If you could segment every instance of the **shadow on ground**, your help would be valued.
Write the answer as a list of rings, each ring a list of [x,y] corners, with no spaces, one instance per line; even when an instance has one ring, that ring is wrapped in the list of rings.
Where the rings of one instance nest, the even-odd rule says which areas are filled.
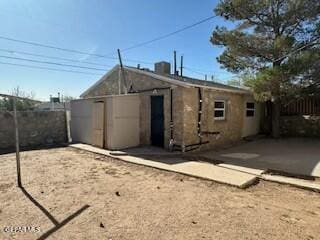
[[[41,150],[48,149],[59,148],[63,148],[67,146],[68,146],[67,142],[66,144],[54,144],[46,145],[28,146],[20,146],[20,151],[24,151]],[[0,147],[0,155],[3,154],[15,153],[16,152],[16,148],[9,148],[1,149]]]
[[[180,152],[169,152],[162,148],[152,146],[149,146],[145,147],[140,147],[130,148],[119,151],[112,151],[109,153],[113,156],[128,156],[137,157],[143,159],[172,165],[186,162],[190,161],[186,158],[184,158],[182,153]]]
[[[44,233],[36,240],[42,240],[46,239],[52,234],[57,231],[79,215],[88,208],[89,208],[89,205],[85,205],[81,208],[60,222],[43,206],[32,197],[26,189],[22,186],[20,188],[24,195],[37,207],[42,211],[55,226]]]

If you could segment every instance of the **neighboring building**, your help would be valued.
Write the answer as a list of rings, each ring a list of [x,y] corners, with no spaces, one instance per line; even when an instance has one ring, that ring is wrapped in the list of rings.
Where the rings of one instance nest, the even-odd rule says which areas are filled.
[[[43,102],[36,106],[37,111],[38,110],[45,111],[64,111],[65,109],[64,105],[63,103],[51,102]]]
[[[118,64],[80,96],[85,99],[94,99],[100,97],[123,94],[129,94],[133,93],[139,96],[140,102],[139,119],[140,145],[155,145],[168,149],[172,147],[179,150],[186,151],[200,149],[207,149],[222,146],[236,142],[247,136],[254,135],[259,133],[260,118],[260,105],[254,101],[251,91],[213,82],[178,76],[170,74],[170,64],[165,62],[155,63],[155,71],[146,70],[130,67],[124,67],[122,72]],[[104,107],[106,113],[108,116],[108,109]]]
[[[58,97],[50,97],[50,102],[43,102],[36,105],[36,110],[45,111],[61,111],[70,110],[70,103],[68,102],[60,102],[60,96]]]

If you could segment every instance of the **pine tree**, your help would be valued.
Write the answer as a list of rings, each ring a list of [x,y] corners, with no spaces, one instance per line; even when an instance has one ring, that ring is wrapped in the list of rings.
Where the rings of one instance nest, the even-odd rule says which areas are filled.
[[[232,30],[225,27],[216,27],[211,38],[211,42],[215,45],[224,47],[224,52],[216,59],[228,70],[235,73],[244,73],[256,76],[247,82],[261,100],[272,100],[272,133],[273,137],[279,137],[280,133],[280,105],[285,93],[296,91],[297,78],[305,84],[309,80],[309,86],[315,87],[319,85],[319,80],[314,76],[319,76],[319,52],[312,50],[317,47],[320,41],[320,0],[222,0],[217,6],[215,10],[216,14],[221,16],[225,19],[236,24]]]

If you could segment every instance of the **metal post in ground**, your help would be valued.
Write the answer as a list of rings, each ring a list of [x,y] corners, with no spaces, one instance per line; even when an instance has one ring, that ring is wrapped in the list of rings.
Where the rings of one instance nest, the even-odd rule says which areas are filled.
[[[16,152],[16,156],[17,174],[17,179],[18,187],[22,187],[21,178],[20,158],[19,140],[18,122],[17,119],[16,101],[16,97],[13,97],[13,109],[14,117],[15,135]]]

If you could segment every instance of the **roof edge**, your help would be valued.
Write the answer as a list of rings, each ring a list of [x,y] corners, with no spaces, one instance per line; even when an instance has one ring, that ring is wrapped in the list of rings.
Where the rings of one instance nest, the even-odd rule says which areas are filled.
[[[169,76],[163,76],[155,73],[129,67],[125,67],[125,69],[138,73],[144,74],[145,75],[150,76],[159,80],[167,82],[172,84],[175,85],[183,87],[189,87],[187,88],[193,87],[210,89],[218,91],[222,91],[235,93],[242,94],[251,94],[253,93],[249,90],[243,89],[229,89],[217,87],[207,86],[199,84],[184,82],[183,81],[168,77]]]
[[[228,92],[242,94],[251,94],[253,93],[249,90],[245,89],[228,89],[221,87],[206,86],[204,85],[192,83],[184,82],[183,81],[168,77],[169,76],[163,76],[155,73],[140,69],[136,69],[131,67],[124,66],[124,69],[130,71],[140,74],[143,74],[168,83],[174,85],[188,88],[192,87],[208,89],[212,89],[212,90]],[[83,97],[91,91],[110,76],[115,70],[119,69],[120,66],[121,65],[117,64],[110,70],[104,75],[94,84],[79,96]]]
[[[155,73],[140,69],[130,68],[132,67],[125,67],[127,66],[123,67],[127,70],[137,73],[140,73],[154,78],[168,83],[171,84],[183,87],[190,87],[189,84],[176,79],[165,76],[160,75]]]

